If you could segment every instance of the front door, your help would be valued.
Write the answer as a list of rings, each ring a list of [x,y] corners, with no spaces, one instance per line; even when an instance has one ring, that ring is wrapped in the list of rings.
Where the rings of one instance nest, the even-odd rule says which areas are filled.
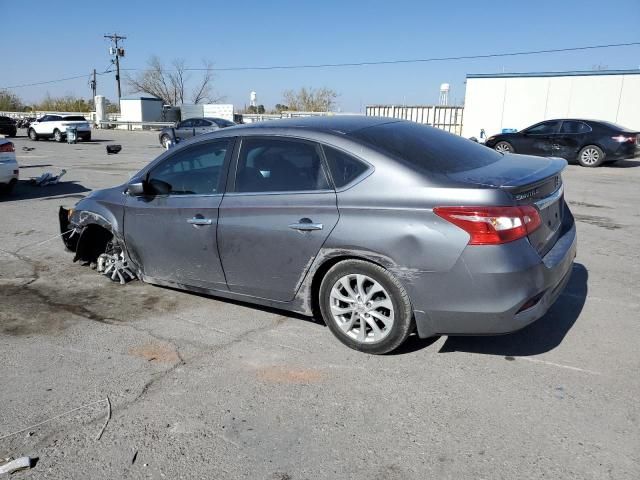
[[[216,289],[226,289],[226,284],[218,253],[216,231],[226,174],[226,166],[231,156],[233,139],[220,139],[200,143],[178,150],[150,171],[145,182],[147,192],[144,196],[128,197],[124,219],[125,242],[129,254],[141,267],[145,275],[149,278],[181,284]]]
[[[545,157],[554,155],[553,146],[560,125],[560,121],[547,121],[531,127],[523,132],[522,147],[516,149],[517,153],[541,156]]]
[[[229,289],[234,292],[280,301],[292,300],[315,257],[338,220],[338,213],[336,195],[329,183],[319,146],[315,143],[275,137],[244,137],[238,156],[235,179],[220,205],[220,217],[218,230],[219,250]]]
[[[194,119],[189,119],[179,123],[175,130],[175,134],[178,141],[185,140],[194,136],[195,135],[194,126]]]

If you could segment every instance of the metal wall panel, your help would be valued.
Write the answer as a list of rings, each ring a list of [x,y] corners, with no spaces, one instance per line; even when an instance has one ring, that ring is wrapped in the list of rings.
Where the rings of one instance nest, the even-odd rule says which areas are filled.
[[[402,119],[428,125],[445,130],[452,133],[461,134],[464,107],[458,106],[406,106],[384,105],[368,105],[366,108],[366,115]]]

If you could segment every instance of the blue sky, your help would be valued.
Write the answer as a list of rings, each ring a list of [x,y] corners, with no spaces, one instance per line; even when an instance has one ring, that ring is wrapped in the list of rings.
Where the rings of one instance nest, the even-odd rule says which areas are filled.
[[[93,1],[60,3],[53,9],[50,2],[31,0],[28,5],[12,0],[0,0],[1,42],[4,47],[0,67],[0,87],[87,74],[87,78],[13,90],[28,102],[38,100],[48,92],[53,95],[72,94],[90,98],[88,76],[93,68],[103,72],[109,64],[108,43],[102,35],[115,31],[127,35],[122,68],[142,68],[153,53],[168,62],[181,56],[189,66],[200,66],[202,59],[210,59],[217,67],[348,62],[469,55],[640,41],[640,5],[638,0],[596,1],[515,1],[500,2],[459,0],[455,2],[407,1],[246,1],[224,2],[202,1]],[[339,93],[338,105],[342,111],[356,111],[371,103],[428,104],[436,102],[440,83],[451,83],[450,99],[461,103],[464,97],[464,80],[467,73],[591,70],[597,64],[611,69],[640,68],[640,46],[519,57],[398,65],[293,70],[217,72],[214,90],[239,107],[247,103],[251,89],[258,93],[258,101],[269,108],[282,100],[282,91],[303,86],[332,88]],[[112,74],[98,77],[98,92],[115,99],[115,79]]]

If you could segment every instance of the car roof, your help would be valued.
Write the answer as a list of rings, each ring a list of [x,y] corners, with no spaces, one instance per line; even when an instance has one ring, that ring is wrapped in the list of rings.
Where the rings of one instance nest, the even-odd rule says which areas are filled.
[[[288,128],[297,129],[305,129],[314,131],[333,132],[348,134],[352,132],[377,125],[394,122],[398,122],[403,120],[383,117],[373,117],[361,115],[329,115],[325,116],[320,116],[298,117],[284,119],[270,120],[243,125],[229,128],[238,129]]]

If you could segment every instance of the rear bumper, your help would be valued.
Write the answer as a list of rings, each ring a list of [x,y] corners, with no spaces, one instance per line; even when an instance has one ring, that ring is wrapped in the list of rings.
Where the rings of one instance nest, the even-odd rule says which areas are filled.
[[[454,268],[445,274],[423,274],[417,277],[408,289],[412,299],[417,329],[420,337],[427,337],[435,335],[494,335],[517,331],[542,317],[558,298],[569,281],[577,248],[577,238],[572,216],[563,227],[563,233],[551,250],[541,259],[526,239],[495,247],[481,246],[467,248]],[[526,305],[533,300],[533,306]]]
[[[624,144],[618,146],[618,148],[606,153],[605,161],[613,161],[638,158],[640,157],[640,145],[630,144]]]

